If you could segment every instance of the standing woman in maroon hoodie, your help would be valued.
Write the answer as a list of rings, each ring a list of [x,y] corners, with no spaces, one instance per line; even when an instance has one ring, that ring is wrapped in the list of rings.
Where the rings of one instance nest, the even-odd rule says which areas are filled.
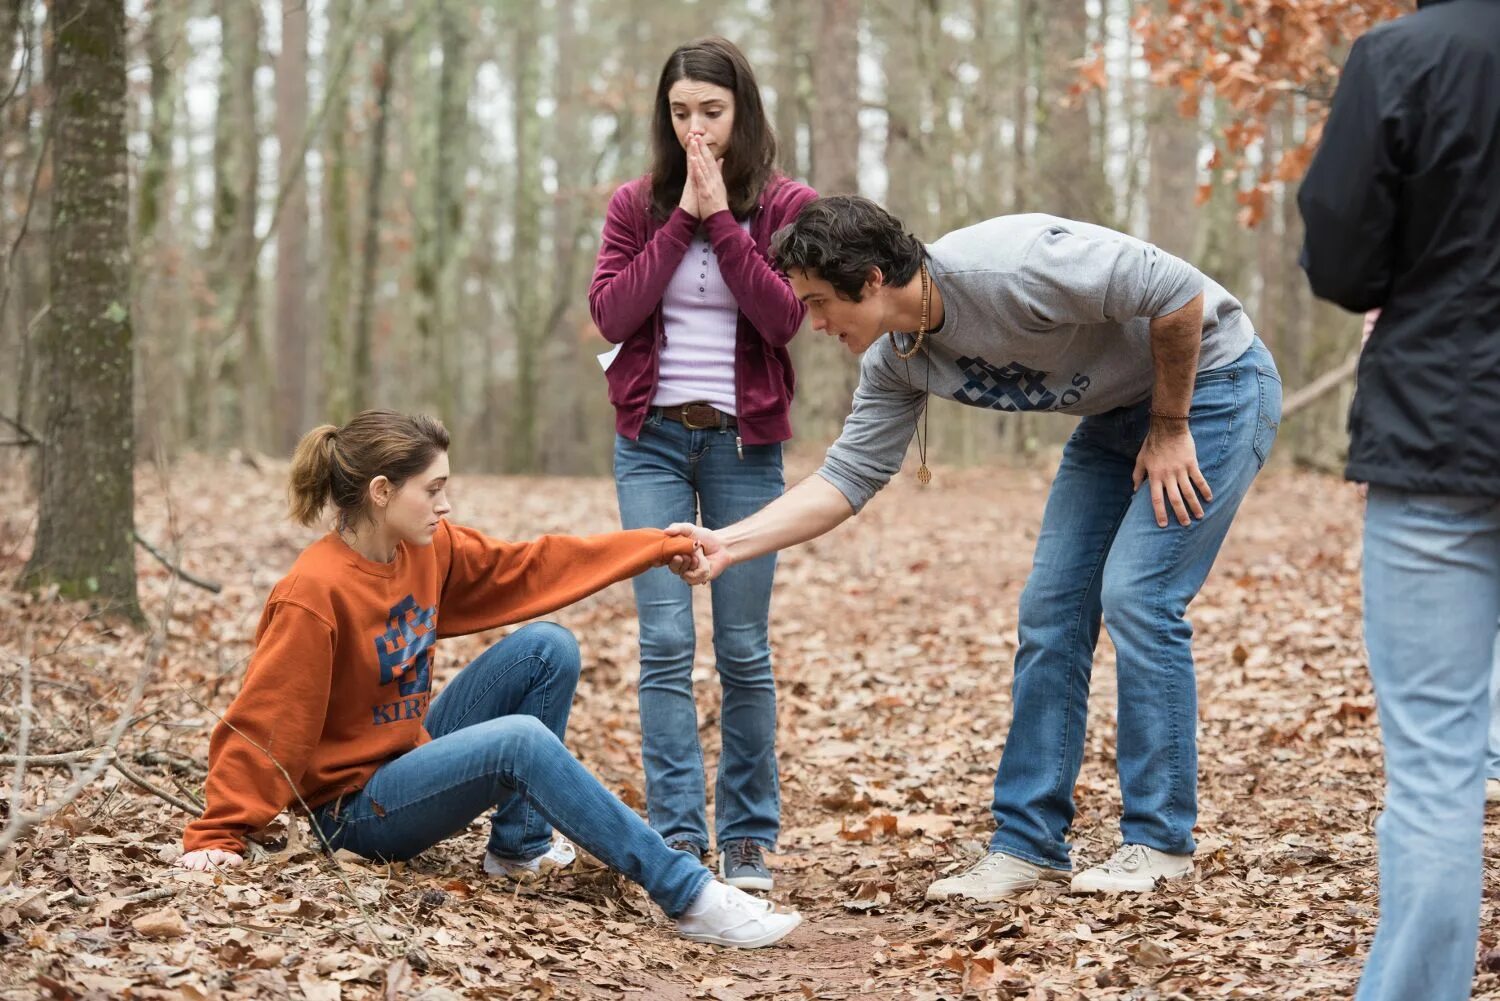
[[[652,120],[653,162],[649,174],[622,186],[611,199],[590,294],[591,315],[606,339],[619,346],[606,374],[617,428],[614,468],[623,525],[631,529],[697,521],[712,529],[749,516],[783,492],[781,443],[792,436],[788,414],[795,380],[787,347],[800,326],[806,309],[768,259],[769,238],[817,194],[776,172],[776,143],[752,69],[738,48],[723,38],[704,38],[677,48],[661,71]],[[767,628],[775,554],[734,567],[712,585],[714,650],[722,689],[721,750],[715,796],[715,829],[721,875],[733,886],[769,891],[773,883],[761,853],[775,848],[781,808],[775,750],[776,704]],[[639,695],[648,814],[651,825],[674,847],[700,856],[708,854],[704,769],[692,685],[695,636],[690,586],[664,568],[635,577],[641,652]]]

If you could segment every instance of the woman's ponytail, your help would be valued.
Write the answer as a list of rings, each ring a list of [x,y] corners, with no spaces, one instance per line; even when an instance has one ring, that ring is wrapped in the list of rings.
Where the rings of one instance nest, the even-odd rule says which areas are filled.
[[[291,517],[299,524],[311,526],[330,499],[334,466],[337,462],[336,449],[337,426],[325,424],[312,429],[302,436],[296,448],[291,464],[288,492]]]
[[[331,505],[337,510],[339,527],[355,525],[366,513],[369,485],[376,477],[385,476],[395,488],[427,468],[449,445],[449,434],[439,420],[425,415],[409,415],[387,410],[366,410],[341,427],[325,424],[308,431],[299,441],[291,463],[288,491],[291,517],[300,524],[312,525],[326,506]]]

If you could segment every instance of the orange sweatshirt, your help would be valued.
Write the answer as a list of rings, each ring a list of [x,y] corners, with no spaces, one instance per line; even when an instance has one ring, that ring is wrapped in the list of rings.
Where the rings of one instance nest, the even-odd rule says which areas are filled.
[[[587,537],[544,536],[531,543],[506,543],[443,521],[429,546],[399,544],[391,564],[365,560],[332,532],[307,548],[272,591],[261,616],[244,685],[212,733],[204,815],[185,828],[184,849],[244,850],[244,837],[266,825],[299,797],[311,809],[361,787],[381,764],[431,739],[422,723],[431,696],[430,667],[435,639],[475,632],[543,615],[693,549],[692,541],[649,528]]]

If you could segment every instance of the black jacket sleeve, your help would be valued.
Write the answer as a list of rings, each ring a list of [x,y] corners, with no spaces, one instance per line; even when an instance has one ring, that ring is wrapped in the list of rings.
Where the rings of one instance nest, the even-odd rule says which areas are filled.
[[[1392,80],[1390,60],[1380,53],[1380,40],[1366,35],[1355,42],[1340,78],[1319,147],[1299,190],[1298,202],[1306,231],[1300,261],[1315,295],[1359,313],[1384,305],[1391,282],[1398,238],[1397,215],[1402,183],[1401,164],[1405,131],[1404,110],[1398,83]]]

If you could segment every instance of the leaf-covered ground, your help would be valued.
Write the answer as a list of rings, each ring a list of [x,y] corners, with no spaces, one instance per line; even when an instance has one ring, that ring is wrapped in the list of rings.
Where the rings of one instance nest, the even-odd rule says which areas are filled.
[[[773,608],[785,821],[775,897],[803,913],[806,924],[778,948],[743,954],[683,943],[640,890],[590,863],[539,886],[494,885],[480,874],[481,826],[402,867],[322,856],[294,824],[279,855],[226,877],[171,869],[185,813],[113,769],[0,863],[0,998],[717,998],[1347,998],[1374,929],[1377,885],[1372,827],[1381,796],[1378,732],[1359,634],[1357,495],[1335,480],[1275,471],[1257,485],[1194,612],[1201,703],[1200,846],[1196,881],[1144,898],[1085,898],[1050,888],[988,908],[926,905],[926,883],[972,860],[988,839],[990,784],[1007,727],[1016,609],[1047,486],[1045,472],[944,469],[925,491],[903,478],[851,524],[782,558]],[[197,460],[140,476],[139,528],[166,549],[175,534],[186,569],[224,584],[219,596],[179,584],[171,598],[168,639],[118,758],[128,771],[179,800],[200,793],[210,723],[236,691],[261,601],[311,535],[282,517],[281,468]],[[103,742],[149,649],[147,637],[88,616],[85,606],[9,590],[26,557],[36,512],[12,474],[0,489],[0,753],[13,753],[19,717],[19,658],[29,658],[33,680],[32,754],[83,753]],[[624,584],[554,617],[578,634],[586,658],[569,744],[628,803],[641,807],[632,593]],[[458,477],[458,519],[507,537],[615,527],[612,484],[601,480]],[[1079,782],[1074,861],[1088,865],[1113,851],[1120,806],[1113,764],[1113,668],[1107,640],[1097,660],[1087,757]],[[1483,942],[1476,997],[1499,997],[1497,815],[1492,815]],[[712,768],[718,720],[705,594],[700,596],[698,687],[705,748]],[[68,784],[67,767],[29,768],[19,799],[30,810]],[[142,602],[155,622],[169,609],[169,576],[142,552]],[[448,677],[496,636],[445,642],[438,677]],[[12,765],[0,768],[1,818],[11,815]]]

